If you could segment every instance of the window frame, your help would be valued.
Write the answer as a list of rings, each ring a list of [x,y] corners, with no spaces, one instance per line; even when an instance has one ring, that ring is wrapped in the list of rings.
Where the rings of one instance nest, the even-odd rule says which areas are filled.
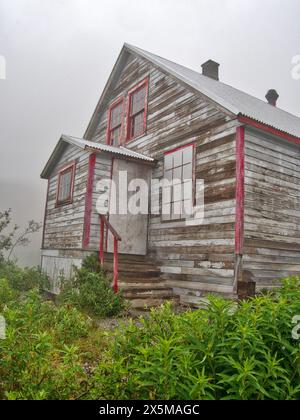
[[[146,134],[147,128],[147,121],[148,107],[149,85],[149,76],[145,78],[128,91],[127,117],[126,140],[126,142],[129,142],[142,136]],[[131,114],[132,102],[132,98],[133,94],[142,88],[143,87],[145,87],[145,98],[144,109],[143,128],[143,132],[137,136],[131,136],[132,119],[133,117]],[[135,114],[136,115],[139,113]]]
[[[61,168],[59,169],[58,173],[56,195],[56,207],[60,207],[65,205],[70,204],[73,202],[74,182],[75,177],[76,161],[74,161],[65,165]],[[71,170],[71,175],[70,190],[69,195],[66,199],[62,200],[59,200],[59,196],[61,183],[62,175],[63,177],[64,173],[69,172],[67,171]]]
[[[116,100],[109,106],[108,113],[108,121],[107,126],[106,141],[107,145],[112,145],[111,142],[111,134],[114,129],[116,129],[116,126],[113,130],[111,127],[111,118],[113,109],[120,105],[121,103],[122,109],[121,118],[120,131],[120,135],[118,140],[118,144],[119,146],[122,142],[122,136],[124,124],[124,106],[125,100],[124,95]]]
[[[195,206],[196,202],[196,185],[195,187],[196,181],[196,147],[195,143],[190,143],[185,145],[177,147],[171,150],[164,152],[163,159],[164,157],[163,172],[163,176],[164,178],[166,172],[165,165],[165,156],[171,154],[189,147],[192,147],[192,162],[191,160],[192,166],[192,198],[191,196],[192,205]],[[182,217],[172,218],[172,209],[171,207],[170,218],[171,219],[165,219],[164,217],[161,210],[161,222],[164,223],[180,222],[181,221],[183,222],[188,219]],[[161,209],[162,211],[163,203],[163,188],[161,191]],[[182,163],[181,168],[185,167]],[[171,200],[170,205],[172,202]],[[174,169],[173,167],[172,170]]]

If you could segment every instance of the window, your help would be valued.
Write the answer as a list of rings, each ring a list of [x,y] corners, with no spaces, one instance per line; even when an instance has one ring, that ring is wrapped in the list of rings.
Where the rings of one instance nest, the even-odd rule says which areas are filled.
[[[120,144],[121,140],[123,121],[123,98],[116,102],[111,106],[109,110],[108,123],[107,144],[115,146],[117,146]]]
[[[128,107],[128,114],[127,137],[127,141],[135,138],[145,133],[146,129],[147,106],[148,88],[148,78],[147,78],[129,92]]]
[[[72,202],[73,190],[74,179],[75,169],[75,162],[74,162],[61,170],[58,175],[58,180],[57,195],[56,204],[59,205],[68,204]]]
[[[164,176],[162,194],[162,220],[171,220],[186,219],[192,214],[192,210],[194,198],[194,149],[193,145],[188,145],[174,151],[166,153],[164,159]]]

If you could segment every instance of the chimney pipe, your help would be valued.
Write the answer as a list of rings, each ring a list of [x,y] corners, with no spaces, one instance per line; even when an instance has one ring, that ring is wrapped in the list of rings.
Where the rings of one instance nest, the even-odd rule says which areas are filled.
[[[276,107],[277,101],[279,97],[279,95],[275,89],[270,89],[265,96],[269,104]]]
[[[207,77],[209,77],[213,79],[218,81],[219,79],[219,64],[216,62],[212,60],[209,60],[202,64],[202,74]]]

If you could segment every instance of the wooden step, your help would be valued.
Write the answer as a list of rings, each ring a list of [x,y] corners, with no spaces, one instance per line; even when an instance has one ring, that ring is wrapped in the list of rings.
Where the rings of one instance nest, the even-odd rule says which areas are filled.
[[[119,287],[124,290],[138,290],[142,289],[147,290],[153,289],[157,290],[162,289],[170,289],[169,287],[164,284],[164,283],[159,281],[153,282],[147,282],[143,283],[139,282],[133,282],[119,281]]]
[[[132,268],[129,267],[123,268],[119,266],[118,269],[119,273],[127,276],[130,277],[133,275],[136,277],[157,277],[160,275],[160,271],[156,268],[152,268],[151,270],[145,270],[143,271],[135,270],[133,266]],[[114,270],[112,270],[106,267],[106,271],[110,273]]]
[[[144,268],[142,267],[149,268],[156,267],[156,265],[152,262],[138,262],[126,261],[122,261],[118,260],[118,263],[120,267],[125,266],[123,267],[129,266],[138,268]],[[113,265],[113,261],[110,261],[104,260],[104,266],[106,265],[111,267]]]
[[[168,299],[173,297],[173,293],[171,289],[163,289],[159,290],[155,289],[149,290],[142,289],[138,289],[133,291],[129,291],[125,289],[123,292],[124,297],[130,300],[139,299],[157,298],[161,298]]]
[[[173,289],[165,285],[165,282],[160,279],[161,273],[152,259],[146,256],[118,254],[118,266],[119,278],[118,282],[120,290],[122,291],[125,298],[129,301],[131,306],[133,309],[144,310],[162,305],[165,302],[170,300],[176,303],[180,300],[174,296]],[[113,271],[113,254],[106,254],[104,256],[104,267],[107,273],[112,275]]]
[[[146,264],[151,264],[149,263],[155,264],[154,260],[153,259],[143,255],[138,255],[122,254],[118,254],[118,261],[128,263],[128,262],[133,263],[141,264],[145,263]],[[113,253],[104,253],[104,262],[111,262],[113,261],[114,257]]]
[[[158,278],[160,277],[150,277],[146,278],[136,277],[132,277],[122,276],[123,275],[119,276],[119,282],[123,283],[134,284],[154,284],[152,285],[159,284],[165,284],[165,282],[163,282]]]

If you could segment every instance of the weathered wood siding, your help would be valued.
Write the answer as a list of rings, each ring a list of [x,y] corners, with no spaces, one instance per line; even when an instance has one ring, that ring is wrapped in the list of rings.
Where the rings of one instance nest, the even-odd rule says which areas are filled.
[[[120,96],[127,98],[127,92],[138,82],[149,76],[149,87],[147,129],[146,134],[126,144],[126,147],[153,157],[158,160],[158,165],[153,171],[153,177],[163,177],[163,157],[165,152],[186,144],[194,143],[196,147],[196,177],[205,180],[205,219],[203,225],[187,227],[182,222],[162,223],[161,218],[154,215],[150,216],[148,233],[150,254],[156,257],[162,272],[162,279],[169,283],[185,302],[193,302],[199,300],[200,291],[219,291],[231,294],[234,268],[235,182],[235,133],[237,123],[233,116],[226,114],[204,97],[200,96],[140,58],[131,58],[124,69],[108,101],[108,106]],[[107,112],[104,112],[94,133],[91,137],[93,141],[106,143]],[[152,201],[159,203],[159,195],[157,191],[152,191]],[[125,136],[126,125],[124,126],[123,140]]]
[[[250,270],[254,275],[259,289],[275,285],[274,280],[293,274],[300,274],[300,147],[280,139],[277,140],[250,130],[246,130],[245,147],[245,236],[243,264],[244,269]]]
[[[88,153],[81,150],[73,146],[68,145],[53,171],[49,180],[49,190],[47,199],[45,219],[44,240],[43,249],[67,249],[72,248],[81,249],[82,245],[83,227],[85,203],[85,198],[88,167]],[[56,207],[56,195],[59,169],[64,165],[75,160],[76,164],[74,182],[73,203]]]

